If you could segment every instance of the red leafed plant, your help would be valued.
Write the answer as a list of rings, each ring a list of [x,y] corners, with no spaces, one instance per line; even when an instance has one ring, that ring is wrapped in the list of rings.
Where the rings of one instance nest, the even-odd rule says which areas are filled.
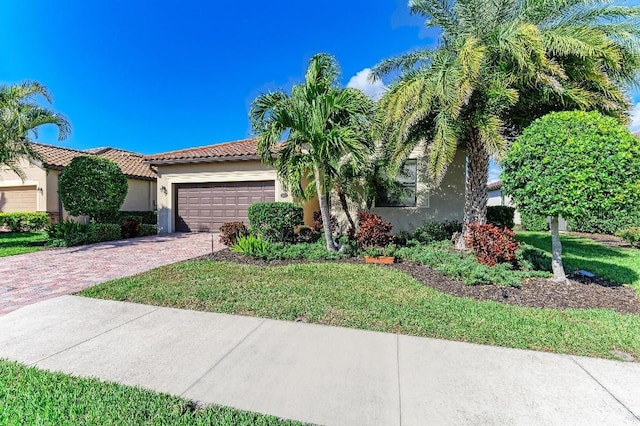
[[[320,211],[314,211],[313,218],[314,222],[312,228],[314,232],[318,233],[323,232],[323,220]],[[330,215],[331,231],[334,232],[336,231],[338,223],[336,215]]]
[[[499,263],[510,263],[514,264],[516,261],[516,252],[518,248],[518,243],[515,239],[515,233],[507,228],[502,229],[490,224],[473,223],[469,225],[469,232],[465,239],[468,246],[472,248],[478,262],[488,266],[493,266]]]
[[[360,212],[358,215],[359,227],[355,235],[359,244],[362,249],[375,248],[383,248],[389,245],[393,240],[392,225],[377,215],[367,212]]]
[[[248,236],[248,231],[244,223],[240,222],[228,222],[223,224],[220,228],[220,242],[230,247],[236,244],[237,238]]]

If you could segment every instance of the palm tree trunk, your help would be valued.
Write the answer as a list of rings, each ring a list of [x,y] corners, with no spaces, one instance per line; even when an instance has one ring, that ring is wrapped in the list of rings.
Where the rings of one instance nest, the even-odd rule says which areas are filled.
[[[349,208],[346,196],[343,190],[342,191],[342,186],[338,185],[337,187],[337,191],[341,206],[352,229],[355,230],[356,226],[354,221],[349,211]]]
[[[318,166],[314,164],[314,174],[321,216],[322,218],[327,248],[328,251],[333,252],[337,251],[337,248],[333,239],[331,228],[330,214],[327,194],[325,192],[324,178]]]
[[[466,247],[465,237],[468,232],[468,228],[471,223],[486,223],[486,207],[488,195],[487,189],[487,185],[489,165],[489,155],[479,136],[474,131],[474,135],[467,141],[467,164],[464,215],[462,233],[458,238],[456,242],[456,248],[463,251]]]
[[[559,220],[558,216],[553,216],[550,221],[550,227],[552,239],[552,262],[553,280],[559,282],[566,282],[566,275],[563,266],[561,257],[562,253],[562,246],[559,233]]]

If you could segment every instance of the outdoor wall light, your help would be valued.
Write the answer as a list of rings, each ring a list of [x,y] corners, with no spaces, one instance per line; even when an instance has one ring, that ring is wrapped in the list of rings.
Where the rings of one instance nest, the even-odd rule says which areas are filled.
[[[165,195],[169,194],[168,193],[168,191],[166,187],[167,186],[162,185],[164,186],[161,186],[160,191]]]
[[[287,198],[289,194],[285,192],[284,192],[280,194],[281,198],[285,199],[286,198]]]

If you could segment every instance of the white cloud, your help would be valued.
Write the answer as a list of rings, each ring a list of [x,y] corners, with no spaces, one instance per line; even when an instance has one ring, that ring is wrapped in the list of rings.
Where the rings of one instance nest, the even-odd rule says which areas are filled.
[[[640,131],[640,102],[639,102],[634,105],[630,111],[630,126],[631,131]]]
[[[371,68],[365,68],[359,72],[349,80],[347,87],[360,89],[362,91],[369,97],[375,100],[380,99],[386,90],[386,87],[380,79],[374,82],[369,82],[369,77],[371,74]]]

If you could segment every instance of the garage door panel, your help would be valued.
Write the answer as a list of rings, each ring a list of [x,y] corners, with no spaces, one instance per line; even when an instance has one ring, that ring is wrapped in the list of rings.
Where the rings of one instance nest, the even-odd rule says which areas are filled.
[[[263,182],[236,182],[214,183],[182,184],[176,185],[176,230],[196,232],[217,231],[223,223],[233,221],[241,221],[248,224],[247,213],[249,206],[255,202],[271,202],[275,200],[275,184],[273,180]]]
[[[0,187],[0,212],[35,212],[37,209],[37,195],[36,186],[18,186],[16,187]]]

